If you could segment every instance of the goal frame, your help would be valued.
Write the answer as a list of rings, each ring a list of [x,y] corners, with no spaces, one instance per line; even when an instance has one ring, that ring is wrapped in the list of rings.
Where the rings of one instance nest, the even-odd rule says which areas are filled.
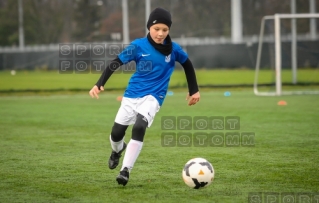
[[[282,70],[281,53],[281,31],[280,27],[281,19],[297,19],[308,18],[310,19],[315,18],[319,18],[319,13],[304,13],[302,14],[279,14],[264,16],[261,21],[261,26],[259,40],[255,72],[254,87],[253,85],[254,94],[258,96],[278,96],[282,95],[303,94],[319,94],[319,91],[282,91],[281,68]],[[264,28],[266,20],[274,20],[274,28],[275,50],[275,69],[276,75],[275,79],[276,91],[274,92],[262,92],[258,91],[258,78],[260,67],[261,56],[263,39],[264,35]],[[293,34],[292,41],[294,43],[296,43],[296,38]],[[292,50],[292,52],[296,53],[296,50]],[[292,31],[295,32],[295,30]],[[297,70],[292,70],[295,71]]]

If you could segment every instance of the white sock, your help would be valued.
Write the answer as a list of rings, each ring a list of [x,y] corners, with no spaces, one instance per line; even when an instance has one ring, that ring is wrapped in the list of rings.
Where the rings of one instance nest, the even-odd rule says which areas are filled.
[[[113,150],[118,153],[119,151],[123,149],[123,143],[124,137],[121,141],[115,142],[113,141],[111,137],[111,134],[110,136],[110,141],[112,149]]]
[[[121,170],[122,170],[126,167],[131,171],[132,167],[133,169],[134,164],[138,157],[142,148],[143,144],[144,143],[136,140],[133,140],[131,139],[128,144],[126,150]]]

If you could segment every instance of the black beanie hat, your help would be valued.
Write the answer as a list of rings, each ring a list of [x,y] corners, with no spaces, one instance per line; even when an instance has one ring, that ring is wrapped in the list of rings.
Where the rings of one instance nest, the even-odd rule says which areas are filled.
[[[172,23],[171,18],[171,14],[166,10],[162,8],[156,8],[151,12],[148,20],[147,25],[148,30],[149,30],[151,26],[155,24],[162,23],[166,25],[170,28]]]

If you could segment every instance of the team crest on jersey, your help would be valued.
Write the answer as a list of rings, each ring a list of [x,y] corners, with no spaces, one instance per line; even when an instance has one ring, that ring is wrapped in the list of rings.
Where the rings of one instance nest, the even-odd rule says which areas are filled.
[[[171,58],[171,54],[167,55],[169,56],[165,56],[165,62],[168,62],[166,63],[170,62]]]

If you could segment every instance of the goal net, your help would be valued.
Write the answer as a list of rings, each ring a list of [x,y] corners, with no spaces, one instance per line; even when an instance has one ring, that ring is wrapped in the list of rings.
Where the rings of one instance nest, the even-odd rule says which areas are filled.
[[[311,26],[312,20],[319,18],[319,13],[314,14],[277,14],[270,16],[264,16],[261,22],[261,26],[259,40],[255,72],[254,89],[255,95],[262,96],[275,96],[293,94],[319,94],[319,36],[317,35],[316,22]],[[308,30],[312,31],[305,34],[296,34],[300,24],[303,25],[304,30],[305,21],[310,26]],[[297,20],[303,21],[297,24]]]

